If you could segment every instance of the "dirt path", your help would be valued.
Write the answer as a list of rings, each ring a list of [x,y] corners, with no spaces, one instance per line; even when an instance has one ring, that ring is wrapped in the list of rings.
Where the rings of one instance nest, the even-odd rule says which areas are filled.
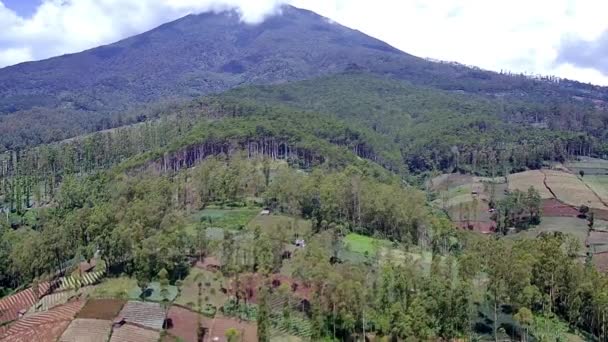
[[[564,203],[562,201],[558,199],[558,198],[552,189],[548,186],[547,181],[547,174],[543,171],[545,170],[540,170],[544,177],[543,179],[543,183],[547,190],[552,194],[553,198],[560,202],[560,203]]]

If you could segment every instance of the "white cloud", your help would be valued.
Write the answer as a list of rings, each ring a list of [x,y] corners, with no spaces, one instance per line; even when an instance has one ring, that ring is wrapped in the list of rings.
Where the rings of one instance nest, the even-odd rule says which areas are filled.
[[[535,74],[548,74],[608,85],[608,76],[569,66],[556,65],[558,50],[564,36],[572,35],[589,40],[596,40],[608,27],[605,16],[608,11],[608,1],[588,0],[521,0],[503,1],[469,0],[436,1],[414,0],[293,0],[294,5],[314,10],[345,25],[362,31],[379,38],[404,51],[418,56],[458,62],[497,71],[506,70]]]
[[[243,21],[250,23],[259,23],[267,16],[275,13],[284,0],[264,0],[260,1],[238,0],[64,0],[44,0],[31,18],[22,18],[4,6],[0,0],[0,55],[7,57],[0,59],[0,67],[28,60],[36,60],[58,55],[80,51],[119,40],[128,36],[146,31],[166,22],[177,19],[187,14],[234,9],[239,12]],[[16,51],[30,51],[30,54],[16,53]]]
[[[233,8],[238,10],[243,20],[254,24],[276,11],[280,4],[286,2],[315,11],[333,20],[381,39],[402,50],[418,56],[459,62],[488,69],[541,74],[548,74],[608,85],[608,76],[592,69],[585,69],[572,65],[555,63],[563,37],[574,36],[587,40],[596,40],[608,27],[605,15],[608,11],[608,1],[590,0],[514,0],[507,2],[476,0],[429,1],[421,0],[160,0],[45,0],[31,19],[20,18],[2,6],[0,1],[0,27],[8,29],[0,29],[0,55],[13,57],[0,58],[0,66],[31,59],[39,59],[69,52],[74,52],[115,41],[130,35],[142,32],[191,12],[218,11]]]

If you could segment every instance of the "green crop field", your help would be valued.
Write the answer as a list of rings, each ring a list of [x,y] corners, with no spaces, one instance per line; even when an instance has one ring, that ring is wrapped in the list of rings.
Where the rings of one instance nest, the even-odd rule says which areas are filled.
[[[260,208],[252,208],[222,209],[208,208],[210,209],[205,209],[198,212],[191,217],[194,222],[207,222],[210,226],[231,229],[242,229],[260,212]]]
[[[354,233],[351,233],[344,237],[343,241],[345,245],[346,249],[352,252],[364,254],[368,253],[367,254],[371,256],[375,255],[381,246],[386,246],[391,244],[390,241],[377,239],[370,237]]]
[[[112,298],[127,299],[129,296],[129,292],[135,287],[137,287],[137,280],[127,277],[120,277],[118,278],[110,278],[105,280],[101,283],[95,286],[91,294],[92,297],[97,298]]]

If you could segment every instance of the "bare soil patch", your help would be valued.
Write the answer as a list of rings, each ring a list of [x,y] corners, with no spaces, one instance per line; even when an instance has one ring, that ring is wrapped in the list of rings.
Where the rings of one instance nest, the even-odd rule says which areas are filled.
[[[226,330],[233,328],[237,330],[243,342],[253,342],[257,341],[257,327],[255,324],[230,318],[219,316],[215,318],[208,318],[184,308],[176,306],[172,306],[169,311],[168,317],[172,322],[172,326],[167,330],[170,335],[181,339],[186,342],[198,342],[197,338],[198,320],[200,319],[203,326],[208,329],[205,341],[227,341],[225,334]],[[216,336],[219,339],[215,340]],[[169,340],[176,340],[174,339],[166,339]]]
[[[121,300],[111,299],[92,299],[87,302],[82,310],[78,313],[77,318],[89,318],[94,319],[113,320],[118,314],[122,308],[126,301]]]
[[[554,198],[548,199],[542,199],[542,217],[576,217],[579,215],[579,211],[573,207],[569,205],[563,203]]]

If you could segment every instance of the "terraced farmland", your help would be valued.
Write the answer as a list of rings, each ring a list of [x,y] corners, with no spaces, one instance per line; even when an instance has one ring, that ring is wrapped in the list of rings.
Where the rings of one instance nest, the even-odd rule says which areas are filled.
[[[143,328],[129,324],[123,324],[122,326],[114,328],[109,342],[157,342],[160,337],[160,333],[157,331]]]
[[[77,301],[63,305],[58,306],[48,311],[34,314],[25,317],[12,324],[6,332],[0,336],[0,341],[4,342],[13,341],[56,341],[70,323],[74,316],[82,307],[85,302]]]
[[[47,311],[52,308],[59,305],[66,304],[70,298],[77,296],[78,292],[73,290],[68,290],[49,294],[43,297],[28,310],[28,314]]]
[[[107,320],[91,319],[79,318],[72,321],[59,340],[59,342],[80,342],[84,341],[91,342],[105,342],[107,341],[112,329],[112,321]]]
[[[602,209],[607,209],[595,193],[588,188],[578,177],[572,174],[559,171],[549,170],[543,170],[543,172],[546,176],[546,185],[554,193],[557,198],[565,203],[579,208],[582,205],[587,205],[588,207]]]
[[[84,286],[88,286],[93,285],[99,282],[103,277],[105,273],[104,271],[97,271],[95,272],[85,273],[81,276],[72,276],[64,277],[60,279],[60,290],[78,289]]]
[[[38,302],[39,298],[46,294],[50,290],[50,285],[47,281],[43,283],[39,284],[38,296],[35,295],[33,290],[29,288],[4,298],[0,300],[0,323],[9,322],[18,319],[21,311],[26,311],[33,305]]]
[[[588,185],[602,200],[603,202],[608,203],[608,175],[585,175],[582,179],[584,183]]]
[[[127,323],[131,323],[157,330],[161,330],[165,319],[165,312],[159,303],[128,301],[125,305],[117,317],[124,319]]]
[[[545,175],[542,171],[538,170],[533,170],[509,175],[507,178],[508,185],[508,189],[512,191],[515,190],[519,190],[525,192],[527,192],[530,187],[532,187],[538,191],[542,199],[547,199],[554,198],[553,194],[547,188],[544,184]]]

